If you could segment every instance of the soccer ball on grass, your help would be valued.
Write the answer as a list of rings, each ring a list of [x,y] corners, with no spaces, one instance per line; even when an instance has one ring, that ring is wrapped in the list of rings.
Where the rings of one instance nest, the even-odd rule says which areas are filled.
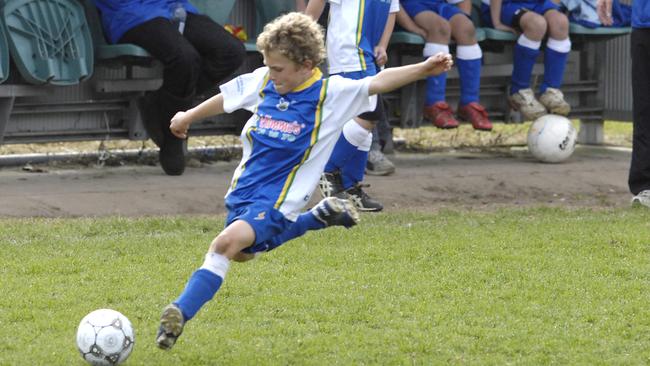
[[[557,115],[549,114],[536,119],[532,124],[528,132],[527,141],[529,151],[534,157],[543,162],[556,163],[562,162],[570,157],[574,151],[577,139],[577,133],[571,122],[567,118]]]
[[[126,360],[133,349],[134,341],[134,333],[133,328],[130,322],[124,315],[117,311],[109,309],[98,309],[85,316],[81,321],[78,328],[76,340],[78,349],[84,359],[92,365],[105,366],[118,365]]]

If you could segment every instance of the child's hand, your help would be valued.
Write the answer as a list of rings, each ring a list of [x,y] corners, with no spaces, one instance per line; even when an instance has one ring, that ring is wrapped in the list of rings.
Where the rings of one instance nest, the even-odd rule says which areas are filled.
[[[384,66],[387,62],[388,56],[385,48],[380,46],[375,46],[374,51],[375,63],[380,67]]]
[[[612,17],[611,8],[612,10],[612,0],[597,0],[597,4],[596,6],[597,12],[599,19],[604,26],[611,26],[613,22]]]
[[[504,31],[518,35],[518,32],[513,28],[506,25],[502,23],[497,23],[499,24],[494,24],[494,28],[498,30]]]
[[[170,129],[173,135],[179,138],[183,139],[187,139],[187,132],[191,121],[187,112],[185,111],[178,111],[175,115],[171,120]]]
[[[418,34],[420,36],[426,40],[428,36],[427,33],[427,32],[424,28],[418,27],[415,30],[414,28],[414,33]]]
[[[438,53],[428,58],[424,61],[425,71],[427,75],[432,76],[438,75],[449,70],[453,64],[453,60],[451,55],[447,53]]]

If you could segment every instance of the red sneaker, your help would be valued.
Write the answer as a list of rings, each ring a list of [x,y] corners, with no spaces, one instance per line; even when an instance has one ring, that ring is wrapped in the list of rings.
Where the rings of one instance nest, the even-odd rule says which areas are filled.
[[[493,127],[492,124],[488,118],[488,114],[484,107],[474,101],[463,106],[458,108],[458,117],[463,120],[467,121],[471,123],[474,129],[478,130],[487,131],[491,131]]]
[[[459,127],[459,122],[456,120],[450,107],[446,102],[440,101],[432,105],[424,107],[424,117],[432,122],[434,126],[444,129],[450,129]]]

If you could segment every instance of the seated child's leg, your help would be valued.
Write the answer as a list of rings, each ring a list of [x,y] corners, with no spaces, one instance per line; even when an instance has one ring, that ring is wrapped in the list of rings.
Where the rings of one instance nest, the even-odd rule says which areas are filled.
[[[457,63],[460,81],[461,94],[460,99],[460,106],[479,101],[480,76],[481,68],[482,51],[476,40],[476,31],[473,24],[468,16],[463,13],[457,13],[451,17],[450,22],[452,36],[457,44],[456,53]]]
[[[541,41],[546,31],[546,22],[542,15],[523,9],[519,9],[512,18],[512,26],[522,30],[522,34],[518,37],[514,50],[513,61],[513,70],[510,95],[515,94],[520,90],[530,88],[530,81],[535,62],[540,52]],[[507,10],[512,11],[512,7]]]
[[[525,34],[521,34],[518,39],[514,48],[513,63],[513,68],[510,94],[516,94],[519,90],[530,88],[530,80],[535,62],[540,52],[541,41],[534,41],[527,38]]]
[[[471,45],[457,45],[457,62],[460,81],[461,94],[460,105],[462,106],[474,102],[478,102],[479,100],[480,79],[482,52],[480,47],[478,43]]]
[[[568,36],[568,20],[565,15],[555,10],[549,10],[545,15],[549,28],[548,32],[549,36],[546,46],[544,62],[545,66],[544,71],[544,80],[540,88],[540,92],[544,93],[548,87],[559,89],[561,85],[568,56],[571,49],[571,42]]]
[[[431,106],[438,102],[445,101],[445,96],[447,75],[446,71],[436,76],[429,76],[426,80],[426,85],[425,106]],[[441,52],[444,53],[449,53],[449,47],[447,44],[433,43],[427,43],[425,45],[423,51],[423,56],[427,58]]]

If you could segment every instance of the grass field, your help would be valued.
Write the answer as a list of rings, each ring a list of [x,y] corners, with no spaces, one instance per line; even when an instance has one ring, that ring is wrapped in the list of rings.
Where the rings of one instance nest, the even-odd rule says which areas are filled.
[[[189,323],[174,350],[166,353],[155,348],[154,339],[160,309],[179,294],[189,274],[200,265],[208,243],[221,226],[223,217],[67,219],[0,219],[2,230],[0,320],[3,335],[0,344],[0,365],[83,365],[74,343],[77,322],[89,311],[103,307],[115,308],[129,317],[137,331],[135,349],[127,363],[133,365],[347,365],[370,364],[395,365],[469,364],[480,365],[530,364],[601,365],[650,363],[650,211],[629,208],[614,210],[570,210],[537,208],[529,209],[505,209],[493,212],[441,211],[434,214],[396,213],[363,216],[363,224],[351,230],[331,229],[311,233],[249,263],[232,265],[224,286],[213,300]]]

